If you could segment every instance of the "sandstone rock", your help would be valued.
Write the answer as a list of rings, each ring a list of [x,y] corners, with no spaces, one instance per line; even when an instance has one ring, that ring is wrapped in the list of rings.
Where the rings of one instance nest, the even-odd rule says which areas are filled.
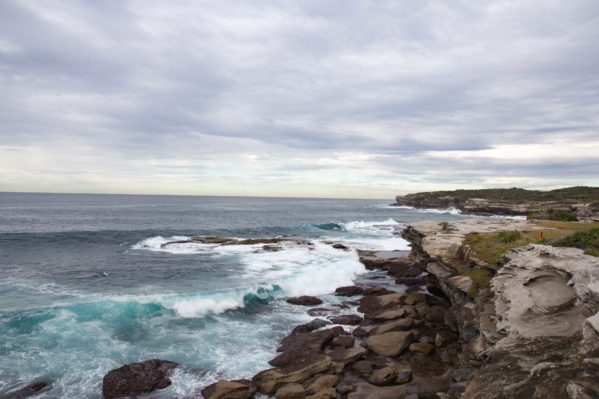
[[[374,385],[381,386],[388,385],[395,381],[397,374],[393,368],[389,367],[385,367],[374,371],[372,373],[368,379],[368,382]]]
[[[336,392],[334,388],[326,388],[313,394],[307,397],[306,399],[336,399]]]
[[[368,330],[362,327],[357,327],[359,328],[354,329],[352,333],[353,336],[358,337],[363,337],[368,336],[369,332]]]
[[[323,301],[318,298],[311,296],[301,296],[299,297],[292,297],[287,299],[286,302],[292,304],[296,305],[309,306],[313,306],[318,305],[323,303]]]
[[[413,318],[406,318],[404,319],[396,320],[387,322],[377,327],[370,332],[370,335],[376,335],[383,334],[387,332],[396,331],[405,331],[411,329],[415,324]]]
[[[320,319],[317,318],[307,323],[296,326],[292,331],[292,334],[305,333],[321,328],[327,325],[332,324],[330,322]]]
[[[291,366],[284,368],[275,368],[262,371],[253,377],[252,381],[256,384],[260,392],[271,395],[279,388],[285,384],[302,382],[313,376],[326,370],[331,366],[332,361],[329,356],[319,355],[314,355],[300,364]]]
[[[427,297],[425,294],[421,293],[414,292],[409,294],[405,297],[404,302],[407,305],[415,305],[426,301]]]
[[[302,385],[297,383],[294,383],[285,385],[277,390],[275,396],[276,399],[304,399],[306,395],[305,394],[304,389]]]
[[[406,310],[402,308],[394,309],[383,311],[378,313],[370,314],[365,315],[366,318],[377,322],[383,322],[398,319],[404,317],[406,314]]]
[[[164,360],[155,359],[142,362],[129,364],[110,371],[103,377],[103,394],[105,399],[118,398],[132,396],[138,396],[159,389],[165,388],[171,384],[169,375],[179,364]]]
[[[396,384],[404,384],[410,382],[412,379],[412,372],[409,370],[404,370],[397,372],[397,375],[395,381]]]
[[[347,315],[335,316],[329,317],[329,320],[334,324],[350,325],[354,325],[360,323],[363,319],[363,318],[357,315],[353,314],[349,314]]]
[[[326,390],[328,388],[333,388],[337,383],[339,379],[336,375],[323,375],[318,377],[310,384],[306,387],[305,391],[307,395],[312,395],[320,391]]]
[[[333,360],[337,362],[340,362],[346,365],[355,362],[367,353],[366,349],[360,346],[356,346],[358,347],[348,348],[349,349],[336,348],[332,351],[330,355]]]
[[[364,290],[362,287],[356,286],[342,286],[344,287],[340,287],[335,290],[335,295],[340,296],[353,296],[357,295],[362,294]]]
[[[429,343],[422,343],[418,342],[420,343],[414,343],[410,344],[409,349],[411,352],[423,355],[428,355],[433,351],[435,346]]]
[[[221,380],[202,389],[202,394],[205,399],[248,399],[252,397],[256,391],[256,387],[249,381],[231,381]]]
[[[460,368],[452,371],[450,377],[451,375],[451,379],[455,382],[461,382],[468,381],[473,377],[474,369],[470,368]]]
[[[382,334],[370,336],[366,341],[366,346],[372,351],[379,355],[393,357],[398,355],[406,349],[413,340],[413,336],[412,332],[390,332]]]
[[[355,338],[354,336],[346,335],[342,335],[344,336],[339,336],[333,339],[332,343],[330,344],[333,346],[347,348],[352,348],[355,342]]]
[[[360,375],[362,375],[366,376],[371,374],[373,370],[373,364],[369,361],[365,360],[361,360],[356,362],[350,367]]]
[[[383,295],[395,293],[392,291],[382,286],[375,286],[373,287],[369,287],[364,289],[363,293],[364,295],[373,296]]]

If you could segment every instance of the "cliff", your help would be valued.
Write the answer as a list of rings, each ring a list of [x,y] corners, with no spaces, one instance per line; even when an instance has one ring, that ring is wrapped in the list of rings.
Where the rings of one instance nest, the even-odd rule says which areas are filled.
[[[592,398],[599,396],[599,258],[585,255],[582,250],[571,248],[558,248],[536,244],[510,250],[496,265],[489,264],[479,258],[466,241],[467,234],[506,231],[529,231],[541,228],[527,221],[502,221],[496,222],[468,221],[451,223],[426,221],[412,224],[401,234],[412,243],[412,257],[428,275],[427,288],[432,294],[449,299],[460,337],[462,367],[479,367],[461,398]]]
[[[405,195],[396,197],[396,206],[409,206],[417,208],[455,208],[467,214],[488,215],[494,214],[503,215],[518,215],[541,219],[568,220],[584,219],[599,220],[599,187],[571,187],[570,188],[548,191],[527,190],[518,188],[500,189],[465,190],[426,192]]]

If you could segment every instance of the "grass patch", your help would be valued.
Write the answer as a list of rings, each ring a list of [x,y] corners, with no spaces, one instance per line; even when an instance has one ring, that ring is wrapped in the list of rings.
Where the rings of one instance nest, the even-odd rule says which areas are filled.
[[[573,247],[583,249],[585,253],[591,255],[595,256],[599,256],[599,228],[594,228],[584,231],[579,231],[560,239],[553,243],[553,245],[563,247]]]
[[[472,279],[473,283],[468,291],[468,295],[473,298],[479,290],[479,289],[488,287],[493,276],[490,270],[484,268],[478,267],[474,267],[469,271],[465,274]]]
[[[570,246],[583,245],[583,243],[592,243],[581,248],[589,255],[599,256],[599,246],[592,246],[593,239],[597,239],[597,233],[593,231],[599,231],[599,223],[584,223],[561,221],[552,221],[540,220],[534,222],[537,225],[548,229],[540,231],[516,232],[518,231],[479,234],[475,233],[467,235],[465,243],[470,245],[476,256],[491,265],[496,265],[497,262],[508,250],[533,243],[538,244],[547,244],[556,245],[561,242],[560,240],[579,232],[589,232],[577,236],[569,241],[563,241],[563,245],[558,246]],[[568,245],[564,244],[572,243]]]

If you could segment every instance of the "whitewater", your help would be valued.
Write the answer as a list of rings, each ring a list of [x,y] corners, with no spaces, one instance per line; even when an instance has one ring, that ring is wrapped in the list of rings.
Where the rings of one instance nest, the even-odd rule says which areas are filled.
[[[60,194],[0,194],[0,259],[3,275],[0,288],[0,396],[34,381],[49,381],[50,387],[40,398],[101,398],[101,381],[105,373],[126,363],[158,358],[175,361],[184,366],[176,372],[171,386],[151,397],[189,396],[216,380],[248,377],[268,366],[267,361],[273,357],[278,342],[294,325],[312,320],[304,308],[285,303],[287,296],[315,295],[335,304],[334,289],[340,286],[351,285],[368,273],[358,258],[357,250],[410,250],[399,234],[408,222],[424,219],[457,219],[470,218],[450,209],[436,212],[386,206],[388,201],[210,197],[128,196]],[[265,249],[262,244],[227,245],[193,242],[193,237],[225,236],[233,239],[287,237],[275,251]],[[333,243],[342,244],[346,249],[334,248]]]

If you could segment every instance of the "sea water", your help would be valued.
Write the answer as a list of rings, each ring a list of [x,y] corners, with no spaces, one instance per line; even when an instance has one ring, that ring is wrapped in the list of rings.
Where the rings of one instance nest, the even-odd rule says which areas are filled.
[[[219,379],[249,378],[268,366],[268,360],[274,357],[277,344],[294,325],[311,320],[304,307],[286,304],[284,296],[317,295],[335,302],[334,288],[351,284],[366,271],[354,249],[407,250],[409,244],[397,234],[406,223],[422,219],[464,219],[456,210],[421,210],[388,206],[388,200],[355,200],[268,198],[0,193],[0,395],[35,381],[48,381],[52,385],[39,398],[101,398],[102,377],[110,370],[126,363],[158,358],[181,363],[170,387],[151,397],[196,396],[200,388]],[[284,243],[281,251],[265,252],[260,245],[230,245],[185,243],[162,246],[169,241],[183,241],[195,236],[219,236],[243,238],[298,237],[311,240],[311,247],[292,242]],[[327,241],[343,242],[351,251],[336,250]]]

